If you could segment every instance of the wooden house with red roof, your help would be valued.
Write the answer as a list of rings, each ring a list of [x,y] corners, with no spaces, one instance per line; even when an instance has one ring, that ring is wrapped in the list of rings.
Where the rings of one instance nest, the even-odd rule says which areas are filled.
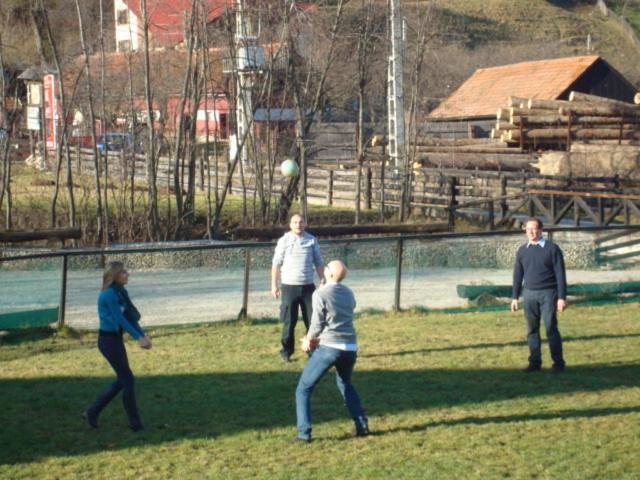
[[[147,0],[147,15],[152,47],[157,48],[172,48],[184,44],[185,20],[191,9],[192,0]],[[114,0],[116,50],[119,52],[136,51],[142,47],[143,25],[142,14],[139,0]],[[205,0],[203,3],[208,25],[221,18],[227,8],[234,4],[235,0]]]
[[[491,129],[495,124],[496,112],[505,105],[509,97],[516,97],[549,100],[567,100],[571,91],[581,92],[633,103],[633,98],[637,89],[607,62],[599,56],[592,55],[526,62],[476,70],[474,74],[427,116],[426,134],[444,137],[487,137]]]

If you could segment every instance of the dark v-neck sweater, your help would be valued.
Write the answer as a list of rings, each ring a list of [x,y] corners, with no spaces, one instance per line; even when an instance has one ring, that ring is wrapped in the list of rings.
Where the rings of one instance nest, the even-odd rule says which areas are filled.
[[[513,275],[512,298],[519,299],[524,279],[524,288],[531,290],[556,289],[559,299],[566,299],[566,293],[567,287],[564,261],[561,249],[550,240],[546,240],[544,247],[528,243],[521,246],[517,253]]]

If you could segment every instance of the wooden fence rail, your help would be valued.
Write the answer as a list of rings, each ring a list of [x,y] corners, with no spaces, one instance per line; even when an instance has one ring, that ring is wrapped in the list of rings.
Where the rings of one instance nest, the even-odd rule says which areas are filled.
[[[572,212],[574,225],[586,220],[600,226],[619,221],[629,223],[640,218],[640,182],[614,177],[560,177],[544,176],[529,172],[467,170],[455,168],[433,168],[421,167],[410,171],[409,210],[413,213],[447,220],[451,227],[455,227],[456,217],[470,219],[491,229],[508,225],[519,215],[539,213],[552,225],[568,221]],[[333,164],[329,162],[322,165],[311,163],[307,173],[307,196],[310,203],[354,207],[357,173],[356,164]],[[361,178],[361,207],[389,212],[400,208],[402,177],[397,170],[380,162],[365,161]],[[109,156],[109,171],[114,181],[132,177],[138,182],[146,182],[145,158],[138,155],[131,159],[112,152]],[[221,187],[228,170],[226,156],[220,155],[217,159],[211,158],[211,175],[206,170],[205,162],[196,161],[196,186],[206,190],[209,178],[217,168]],[[173,185],[173,166],[166,156],[158,159],[158,183],[169,188]],[[93,175],[93,163],[88,150],[73,154],[75,172]],[[244,165],[243,173],[245,188],[251,193],[256,187],[256,175],[251,165]],[[278,196],[287,182],[276,167],[272,189],[268,194]],[[232,183],[231,193],[243,192],[240,173],[237,167]],[[185,188],[187,175],[182,176]],[[264,188],[268,191],[265,177]]]

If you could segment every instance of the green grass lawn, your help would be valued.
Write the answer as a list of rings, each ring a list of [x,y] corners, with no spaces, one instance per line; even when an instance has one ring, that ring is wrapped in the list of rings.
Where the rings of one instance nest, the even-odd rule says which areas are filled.
[[[330,374],[319,384],[312,401],[315,441],[309,445],[288,444],[295,435],[294,389],[305,360],[299,353],[290,365],[278,361],[279,325],[270,320],[151,331],[155,348],[145,352],[129,341],[130,362],[137,375],[138,401],[147,430],[133,434],[128,429],[119,398],[103,412],[98,430],[90,430],[79,414],[112,378],[112,373],[96,349],[94,335],[5,338],[0,346],[0,478],[155,478],[239,478],[422,478],[552,478],[599,479],[638,478],[640,437],[640,316],[637,304],[573,308],[559,317],[568,368],[561,376],[550,373],[547,346],[543,372],[522,374],[528,353],[524,341],[523,316],[506,312],[450,315],[417,313],[361,315],[357,321],[361,350],[354,378],[374,434],[367,438],[350,438],[351,423]]]

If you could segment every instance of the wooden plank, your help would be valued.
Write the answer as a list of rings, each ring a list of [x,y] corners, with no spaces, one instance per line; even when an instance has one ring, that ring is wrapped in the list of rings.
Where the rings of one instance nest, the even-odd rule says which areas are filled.
[[[567,285],[567,295],[578,296],[588,296],[608,294],[635,293],[640,292],[640,282],[606,282],[602,283],[580,283]],[[499,297],[510,297],[512,293],[512,286],[508,285],[466,285],[462,284],[455,287],[459,298],[475,299],[482,294],[487,294]]]
[[[574,202],[577,208],[581,208],[591,219],[596,225],[600,225],[600,220],[587,203],[579,196],[575,194],[574,198]]]
[[[49,229],[25,231],[13,231],[9,230],[0,232],[0,242],[20,242],[44,240],[53,240],[80,239],[82,236],[82,231],[78,228],[58,228],[54,229]]]
[[[605,193],[581,191],[552,190],[551,190],[532,189],[527,192],[535,195],[551,194],[559,196],[576,196],[576,195],[589,198],[606,198],[617,199],[640,200],[640,195],[632,195],[609,193]]]
[[[52,308],[5,313],[0,314],[0,330],[7,330],[27,328],[44,327],[56,322],[58,319],[58,307]]]

